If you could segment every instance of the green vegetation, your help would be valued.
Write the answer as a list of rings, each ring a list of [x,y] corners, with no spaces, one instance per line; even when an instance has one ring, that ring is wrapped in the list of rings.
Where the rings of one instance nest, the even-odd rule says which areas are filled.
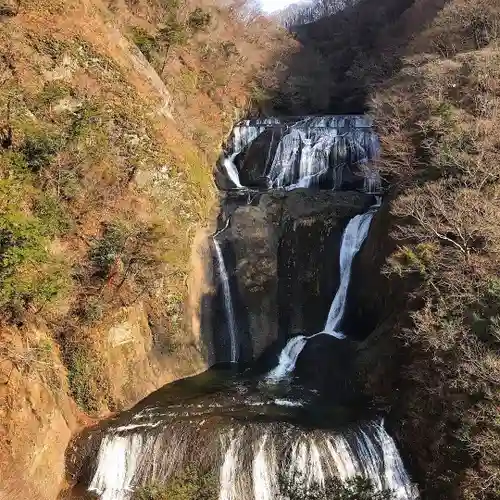
[[[212,18],[210,12],[205,12],[201,7],[196,7],[189,15],[187,25],[193,33],[197,33],[199,31],[203,31],[207,29],[210,25]]]
[[[108,398],[109,392],[109,384],[107,379],[103,373],[103,361],[98,350],[92,348],[81,339],[77,342],[65,344],[65,361],[68,371],[68,381],[71,394],[77,404],[85,411],[91,414],[96,414],[111,403]]]
[[[158,49],[158,43],[155,37],[151,35],[145,30],[139,27],[134,27],[131,29],[132,33],[132,39],[139,49],[144,55],[149,62],[153,62],[154,58],[154,54]]]
[[[89,257],[98,274],[104,277],[107,277],[112,267],[121,256],[128,236],[126,227],[123,224],[111,223],[105,227],[102,237],[98,239],[91,249]]]
[[[71,231],[73,226],[73,222],[68,214],[65,210],[63,204],[59,198],[47,193],[41,195],[34,203],[33,210],[40,221],[45,235],[48,237],[54,237],[63,235]]]
[[[58,138],[49,136],[42,133],[27,136],[20,150],[20,151],[24,158],[27,167],[31,172],[36,174],[40,172],[43,168],[48,166],[54,158],[60,148],[60,142]]]
[[[210,25],[213,16],[208,12],[199,7],[190,12],[186,21],[182,19],[179,2],[175,1],[165,3],[165,16],[161,23],[156,26],[156,33],[152,35],[142,28],[138,27],[134,27],[131,29],[133,41],[149,61],[154,64],[163,58],[159,72],[162,75],[168,60],[171,48],[184,46],[195,35],[201,31],[205,31]]]
[[[390,491],[377,492],[369,480],[360,476],[351,479],[345,482],[335,479],[328,480],[323,489],[318,486],[306,486],[305,481],[291,481],[288,477],[280,476],[280,487],[282,500],[390,500],[394,497]],[[177,475],[165,484],[150,484],[135,490],[132,500],[218,500],[218,481],[209,473],[203,473],[190,468]]]
[[[16,315],[30,304],[37,308],[41,307],[59,296],[67,288],[69,277],[65,274],[66,268],[47,252],[48,241],[47,237],[52,234],[54,221],[35,216],[26,211],[21,210],[24,197],[30,196],[30,186],[22,182],[11,179],[0,180],[0,204],[1,208],[0,219],[0,308],[5,312]],[[9,165],[17,170],[22,163],[18,156],[11,155]]]
[[[167,53],[171,47],[176,46],[182,45],[186,43],[188,39],[188,33],[185,24],[178,20],[175,16],[170,16],[164,23],[163,27],[160,28],[158,32],[158,38],[166,47]]]
[[[280,488],[284,499],[289,500],[390,500],[394,497],[391,492],[386,490],[378,493],[369,479],[358,476],[343,482],[338,479],[331,479],[327,481],[323,489],[317,485],[307,486],[306,480],[291,480],[283,475],[280,479]]]
[[[135,491],[132,500],[217,500],[218,496],[218,482],[211,473],[202,472],[191,468],[189,468],[175,476],[164,485],[158,484],[152,484],[142,487]]]
[[[102,236],[96,240],[89,253],[89,258],[93,271],[92,276],[97,276],[104,279],[116,278],[113,284],[117,289],[121,288],[127,280],[133,279],[135,284],[140,287],[147,287],[150,280],[155,279],[155,273],[159,272],[164,259],[160,249],[166,235],[159,224],[151,224],[143,227],[137,226],[131,226],[130,220],[127,226],[125,222],[113,222],[105,225]]]

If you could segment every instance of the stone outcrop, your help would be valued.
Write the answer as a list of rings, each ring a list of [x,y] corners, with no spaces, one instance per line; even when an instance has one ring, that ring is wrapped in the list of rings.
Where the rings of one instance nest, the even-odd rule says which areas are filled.
[[[322,329],[339,282],[339,252],[342,232],[350,218],[366,210],[374,198],[357,192],[339,192],[300,189],[289,192],[276,192],[257,195],[249,204],[246,196],[238,198],[230,196],[223,200],[224,216],[230,218],[230,226],[217,237],[222,245],[238,322],[242,359],[246,361],[257,358],[273,343],[290,335],[302,332],[312,334]],[[206,340],[211,341],[215,361],[221,361],[216,343],[217,333],[226,325],[221,293],[216,281],[216,293],[205,310],[205,325],[209,326],[213,336],[207,335]]]

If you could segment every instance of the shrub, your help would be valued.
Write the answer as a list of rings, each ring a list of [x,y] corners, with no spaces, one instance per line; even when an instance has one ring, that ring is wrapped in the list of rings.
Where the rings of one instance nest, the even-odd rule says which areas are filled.
[[[77,313],[79,317],[83,324],[88,325],[92,325],[98,322],[102,317],[104,313],[104,308],[103,301],[101,297],[91,297],[78,309]]]
[[[389,490],[377,491],[369,479],[359,476],[357,476],[344,482],[339,479],[329,479],[323,488],[316,484],[310,485],[302,478],[292,478],[282,475],[280,478],[280,488],[284,499],[289,500],[372,500],[389,500],[394,497]]]
[[[89,253],[94,275],[102,279],[112,275],[113,279],[108,283],[117,293],[127,281],[130,290],[135,290],[135,301],[148,289],[151,280],[156,279],[165,259],[162,252],[162,246],[165,239],[165,232],[161,226],[154,224],[133,226],[129,224],[128,228],[122,220],[106,224],[102,237],[96,240]]]
[[[222,53],[225,60],[228,60],[234,57],[238,57],[240,54],[238,49],[234,43],[230,41],[223,41],[220,45],[220,49]]]
[[[58,81],[53,82],[49,82],[45,83],[43,89],[36,97],[34,105],[36,109],[48,106],[58,101],[67,96],[71,94],[71,89],[69,86]]]
[[[148,33],[147,31],[142,28],[138,27],[134,27],[131,29],[132,35],[132,39],[135,44],[144,55],[149,62],[153,62],[154,54],[158,47],[156,38]]]
[[[88,136],[100,128],[102,124],[102,117],[101,119],[102,112],[101,108],[97,103],[89,101],[85,101],[73,114],[71,123],[68,130],[68,138],[71,142]]]
[[[27,166],[30,171],[34,173],[38,173],[45,167],[49,166],[61,147],[61,142],[58,138],[41,133],[37,133],[28,135],[20,149],[20,151],[23,155]]]
[[[110,223],[105,226],[103,234],[101,238],[97,239],[90,251],[89,257],[98,275],[102,277],[107,277],[112,267],[122,255],[126,241],[128,237],[128,232],[124,225],[117,223]]]
[[[161,3],[164,9],[171,14],[175,13],[179,10],[181,3],[182,0],[161,0]]]
[[[218,484],[213,474],[196,470],[192,468],[189,468],[176,475],[165,484],[150,484],[135,490],[132,500],[217,500],[218,496]]]
[[[186,43],[188,39],[188,34],[186,30],[186,26],[181,22],[177,20],[176,16],[170,16],[166,21],[163,27],[159,30],[158,35],[158,39],[167,46],[167,52],[172,46],[182,45]]]
[[[98,413],[102,408],[102,406],[109,403],[109,384],[102,372],[103,363],[97,350],[93,349],[83,340],[79,339],[77,343],[68,340],[64,346],[64,351],[65,362],[68,372],[68,381],[71,394],[77,404],[85,411],[91,413]]]
[[[51,228],[44,225],[42,220],[19,210],[19,203],[26,194],[26,187],[14,181],[4,180],[0,182],[0,205],[2,209],[0,215],[0,307],[18,311],[31,303],[41,306],[54,299],[67,287],[68,279],[65,268],[50,257],[47,251],[48,242],[46,235],[51,232]]]
[[[210,26],[212,16],[211,16],[210,12],[204,11],[202,8],[198,7],[190,13],[188,19],[187,23],[192,32],[194,33],[205,30]]]
[[[473,49],[480,49],[500,39],[500,7],[496,0],[462,0],[448,3],[434,22],[432,27],[427,34],[428,39],[432,41],[432,46],[441,54],[447,58],[457,53]]]
[[[42,224],[43,232],[46,236],[51,237],[59,236],[69,231],[73,225],[67,209],[58,198],[49,194],[43,194],[35,201],[34,208],[34,212]]]

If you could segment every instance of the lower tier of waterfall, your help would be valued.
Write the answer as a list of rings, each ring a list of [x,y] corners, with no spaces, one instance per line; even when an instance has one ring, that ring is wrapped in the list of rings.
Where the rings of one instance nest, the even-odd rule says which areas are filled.
[[[102,500],[128,500],[140,485],[164,483],[177,472],[188,466],[203,468],[219,480],[219,500],[287,500],[282,485],[323,489],[331,478],[346,480],[357,477],[368,478],[376,491],[390,490],[395,500],[412,500],[419,497],[410,480],[394,442],[386,431],[379,416],[353,423],[342,422],[332,413],[321,414],[321,406],[314,391],[282,389],[279,393],[270,389],[262,382],[256,384],[237,377],[223,383],[213,379],[208,384],[195,377],[189,382],[158,391],[134,409],[122,415],[99,434],[93,435],[97,458],[86,474],[91,478],[87,488]]]

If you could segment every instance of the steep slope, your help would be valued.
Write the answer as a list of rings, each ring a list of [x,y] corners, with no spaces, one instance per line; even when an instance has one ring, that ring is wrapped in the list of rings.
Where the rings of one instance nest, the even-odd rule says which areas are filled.
[[[373,112],[378,115],[384,153],[381,168],[399,185],[392,211],[396,219],[393,233],[400,247],[389,260],[388,272],[398,275],[413,286],[409,308],[413,313],[401,340],[408,345],[402,368],[402,398],[396,401],[387,393],[402,419],[401,432],[430,496],[438,498],[499,499],[500,464],[497,452],[500,442],[498,411],[500,403],[499,285],[498,281],[499,251],[499,143],[498,128],[500,9],[497,1],[450,1],[432,23],[411,45],[413,56],[405,60],[401,72],[378,92],[373,101]]]
[[[498,415],[500,389],[498,324],[499,172],[498,126],[500,15],[498,0],[421,0],[373,2],[366,0],[327,18],[293,29],[304,47],[289,58],[279,80],[266,87],[274,107],[294,113],[305,109],[332,112],[369,110],[378,125],[382,143],[381,171],[391,186],[391,239],[383,250],[388,264],[372,292],[385,296],[385,302],[393,305],[393,313],[366,345],[366,385],[390,410],[392,424],[426,498],[499,499],[500,463],[498,459],[499,436]]]
[[[0,3],[0,257],[0,338],[0,465],[1,473],[0,498],[55,498],[64,479],[64,450],[75,428],[91,422],[86,415],[99,416],[128,406],[164,383],[202,370],[206,365],[196,330],[196,305],[187,309],[190,282],[193,296],[204,283],[203,268],[189,280],[192,246],[201,229],[210,225],[215,198],[211,175],[215,153],[235,118],[245,113],[252,93],[251,73],[291,45],[286,36],[258,20],[244,30],[236,11],[211,4],[178,4],[165,2],[102,2],[95,0],[17,2]]]

